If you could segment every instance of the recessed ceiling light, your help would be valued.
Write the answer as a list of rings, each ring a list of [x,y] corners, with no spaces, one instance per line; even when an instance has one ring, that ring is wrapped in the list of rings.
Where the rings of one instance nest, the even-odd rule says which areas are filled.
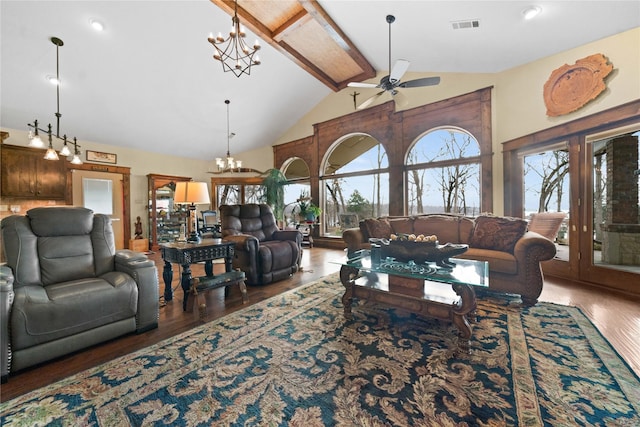
[[[59,80],[54,76],[50,75],[47,75],[46,78],[50,83],[54,85],[58,85],[59,84]]]
[[[95,29],[93,30],[99,31],[99,32],[104,30],[104,25],[99,21],[95,19],[90,19],[90,25]]]
[[[542,8],[538,6],[530,6],[522,11],[525,20],[529,20],[532,19],[542,12]]]

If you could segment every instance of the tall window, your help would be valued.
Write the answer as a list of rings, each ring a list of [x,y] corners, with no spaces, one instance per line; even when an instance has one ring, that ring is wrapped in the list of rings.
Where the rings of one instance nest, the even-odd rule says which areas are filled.
[[[310,172],[307,163],[302,159],[297,157],[289,159],[283,164],[283,172],[289,183],[284,187],[284,216],[285,224],[290,227],[295,226],[299,221],[299,201],[303,198],[310,196]]]
[[[335,145],[328,154],[325,160],[320,181],[322,191],[324,228],[326,236],[341,236],[343,229],[351,227],[361,219],[388,215],[389,209],[389,189],[388,160],[386,152],[379,142],[368,135],[362,134],[355,134],[347,137]]]
[[[476,139],[470,134],[460,129],[452,128],[440,128],[426,133],[418,139],[408,153],[406,161],[407,202],[407,211],[410,215],[441,212],[471,215],[476,215],[480,213],[481,199],[480,188],[480,148]]]

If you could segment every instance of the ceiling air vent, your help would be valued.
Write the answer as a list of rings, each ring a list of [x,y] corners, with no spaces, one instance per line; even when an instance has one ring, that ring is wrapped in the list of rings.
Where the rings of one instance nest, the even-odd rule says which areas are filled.
[[[479,26],[479,20],[475,19],[471,20],[469,20],[455,21],[451,22],[454,30],[463,29],[471,29],[478,28]]]

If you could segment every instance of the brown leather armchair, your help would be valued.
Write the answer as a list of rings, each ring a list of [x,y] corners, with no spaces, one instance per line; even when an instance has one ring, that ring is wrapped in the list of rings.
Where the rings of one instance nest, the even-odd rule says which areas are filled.
[[[266,204],[247,204],[243,205],[223,205],[219,207],[221,222],[222,236],[224,240],[235,242],[235,250],[233,264],[234,268],[238,268],[246,274],[246,283],[250,285],[262,285],[288,278],[300,269],[302,250],[302,234],[296,230],[280,230],[277,226],[275,218],[270,206]]]
[[[9,216],[1,220],[2,238],[7,264],[0,266],[0,366],[3,382],[10,373],[133,332],[140,333],[157,327],[159,311],[158,276],[155,263],[143,254],[127,250],[116,250],[110,218],[81,207],[56,207],[33,208],[24,215]]]

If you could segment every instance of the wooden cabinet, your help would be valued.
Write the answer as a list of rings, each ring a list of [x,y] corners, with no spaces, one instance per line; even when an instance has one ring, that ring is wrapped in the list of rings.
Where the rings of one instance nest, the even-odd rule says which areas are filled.
[[[148,204],[149,208],[149,237],[151,250],[159,250],[159,243],[173,242],[180,236],[181,226],[186,225],[188,214],[188,209],[183,205],[176,205],[173,201],[175,188],[177,182],[186,181],[191,181],[191,178],[187,177],[153,174],[148,174],[148,180],[149,200]]]
[[[67,182],[67,168],[64,160],[44,160],[44,150],[3,144],[1,148],[1,192],[3,197],[38,199],[65,199]]]

